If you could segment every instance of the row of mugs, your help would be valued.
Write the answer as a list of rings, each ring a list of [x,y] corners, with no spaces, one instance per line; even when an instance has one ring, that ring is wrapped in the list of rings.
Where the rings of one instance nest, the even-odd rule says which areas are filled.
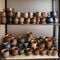
[[[29,56],[30,55],[32,54],[37,55],[39,54],[43,56],[47,55],[48,56],[53,56],[57,55],[57,50],[54,46],[51,50],[45,50],[47,49],[41,50],[37,47],[38,48],[32,48],[34,49],[31,48],[21,49],[16,46],[14,46],[14,48],[13,46],[11,50],[3,49],[1,50],[1,54],[3,57],[7,57],[11,55],[15,56],[18,55],[24,54]]]
[[[54,18],[56,19],[54,21],[53,18],[35,18],[37,17],[31,18],[27,18],[19,17],[21,18],[14,17],[16,18],[11,17],[7,18],[5,17],[1,17],[0,19],[0,23],[3,24],[41,24],[54,23],[58,23],[58,18]]]

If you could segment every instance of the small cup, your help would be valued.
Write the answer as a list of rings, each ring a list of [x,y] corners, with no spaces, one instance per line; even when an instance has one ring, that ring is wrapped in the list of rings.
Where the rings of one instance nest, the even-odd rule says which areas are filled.
[[[25,51],[25,55],[29,55],[32,54],[32,49],[30,48],[26,48]]]
[[[19,20],[17,17],[15,18],[14,19],[14,24],[18,24]]]
[[[22,16],[19,21],[20,21],[20,24],[24,24],[24,18]]]
[[[29,18],[33,18],[33,12],[29,12]]]
[[[6,17],[2,17],[1,19],[1,23],[4,24],[8,23],[7,22],[7,21]]]
[[[25,13],[24,14],[24,18],[28,18],[28,12],[27,12]]]
[[[3,49],[2,48],[1,53],[3,57],[8,57],[10,55],[8,50],[7,49]]]
[[[12,47],[11,51],[12,55],[15,55],[13,56],[18,55],[18,48],[19,47],[16,46]]]
[[[30,24],[30,18],[26,18],[26,24]]]

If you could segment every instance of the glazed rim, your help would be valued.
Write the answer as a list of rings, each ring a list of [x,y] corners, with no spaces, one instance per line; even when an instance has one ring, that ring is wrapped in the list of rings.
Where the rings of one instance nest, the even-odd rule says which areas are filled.
[[[13,8],[7,8],[7,11],[13,11]]]
[[[31,51],[31,48],[28,48],[25,50],[30,51]]]
[[[59,50],[55,47],[52,47],[53,52],[54,51],[58,51]]]
[[[32,43],[36,43],[38,41],[36,39],[32,39],[31,41]]]
[[[0,52],[3,53],[9,51],[6,49],[4,49]]]
[[[18,48],[19,47],[15,46],[11,49],[13,50],[17,50]]]
[[[27,34],[32,34],[32,32],[27,32]]]
[[[9,42],[5,42],[5,43],[2,44],[5,45],[9,44]]]
[[[19,39],[24,38],[24,36],[20,36],[18,37]]]

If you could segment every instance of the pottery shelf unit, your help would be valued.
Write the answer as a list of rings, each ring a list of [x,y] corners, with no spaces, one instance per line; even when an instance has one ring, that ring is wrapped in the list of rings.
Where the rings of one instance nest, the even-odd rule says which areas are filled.
[[[53,8],[54,8],[54,4],[53,4],[54,3],[54,0],[52,0],[52,12],[50,12],[50,15],[48,15],[48,16],[46,15],[46,12],[43,12],[43,14],[41,12],[36,12],[36,13],[31,12],[29,13],[27,12],[27,13],[21,13],[21,12],[18,12],[16,13],[14,12],[14,8],[7,8],[7,0],[5,0],[5,10],[4,10],[3,15],[5,15],[6,14],[6,19],[5,16],[3,16],[3,18],[1,22],[4,22],[0,24],[2,24],[5,25],[5,33],[6,33],[6,36],[5,37],[7,36],[7,39],[8,37],[11,38],[11,36],[10,37],[8,36],[9,34],[7,34],[8,32],[7,31],[8,30],[7,27],[8,27],[8,25],[52,25],[53,26],[53,37],[55,38],[55,30],[56,30],[56,25],[58,25],[59,26],[60,25],[58,21],[58,18],[56,18],[56,12],[55,13]],[[58,52],[57,55],[54,56],[47,56],[46,54],[45,56],[42,56],[38,54],[38,55],[33,55],[32,54],[28,56],[24,55],[24,54],[20,55],[17,54],[17,49],[20,49],[17,46],[13,46],[13,48],[12,48],[12,52],[14,49],[16,49],[15,51],[16,51],[16,56],[8,56],[9,54],[8,50],[5,49],[3,49],[3,52],[5,51],[6,52],[8,53],[3,57],[8,56],[8,57],[6,57],[6,59],[49,59],[50,58],[50,59],[58,59],[59,57],[58,57]],[[13,19],[14,20],[13,23],[11,23],[12,20],[10,20],[10,18],[13,18],[13,17],[10,16],[13,16],[14,13],[14,18],[15,18],[15,20]],[[8,44],[8,45],[6,45],[4,47],[6,47],[7,48],[8,47],[9,48],[10,45],[9,42],[6,42],[5,44]],[[23,16],[23,17],[19,18],[20,19],[20,22],[18,22],[18,18],[15,17]],[[29,14],[31,14],[30,18],[31,17],[31,19],[28,18],[25,18],[26,17],[28,16],[29,17]],[[14,40],[15,38],[14,37],[12,38]],[[40,19],[42,19],[40,23]],[[28,49],[29,51],[32,49]],[[32,16],[35,16],[32,18]],[[23,23],[23,21],[26,21]],[[16,42],[14,42],[14,45]],[[31,53],[30,51],[29,53]],[[15,54],[13,53],[13,55]],[[31,21],[31,24],[30,24]],[[35,44],[35,41],[34,41]],[[20,15],[20,14],[22,14]],[[41,16],[39,17],[39,16]],[[36,18],[36,17],[38,17]],[[37,19],[38,18],[38,20]],[[48,20],[46,21],[46,20]],[[20,23],[20,22],[22,22]],[[9,39],[9,40],[11,40]],[[37,49],[38,50],[38,48]],[[54,49],[52,48],[52,49]],[[43,17],[42,16],[43,16]],[[47,16],[47,17],[46,16]],[[24,18],[23,17],[24,17]],[[53,17],[53,18],[52,18]],[[15,22],[15,23],[14,22]],[[21,37],[21,36],[20,37]],[[56,49],[55,49],[56,50]],[[10,51],[10,50],[9,51]],[[23,51],[22,51],[23,52]],[[45,52],[44,52],[45,53]],[[43,54],[43,53],[42,53]],[[15,58],[16,57],[16,58]]]

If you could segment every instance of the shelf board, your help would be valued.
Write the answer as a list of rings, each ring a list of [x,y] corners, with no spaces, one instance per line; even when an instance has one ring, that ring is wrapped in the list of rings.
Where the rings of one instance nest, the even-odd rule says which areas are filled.
[[[54,56],[46,56],[34,55],[27,56],[25,55],[18,55],[16,56],[10,56],[6,58],[7,60],[10,59],[58,59],[59,58],[58,55]]]

